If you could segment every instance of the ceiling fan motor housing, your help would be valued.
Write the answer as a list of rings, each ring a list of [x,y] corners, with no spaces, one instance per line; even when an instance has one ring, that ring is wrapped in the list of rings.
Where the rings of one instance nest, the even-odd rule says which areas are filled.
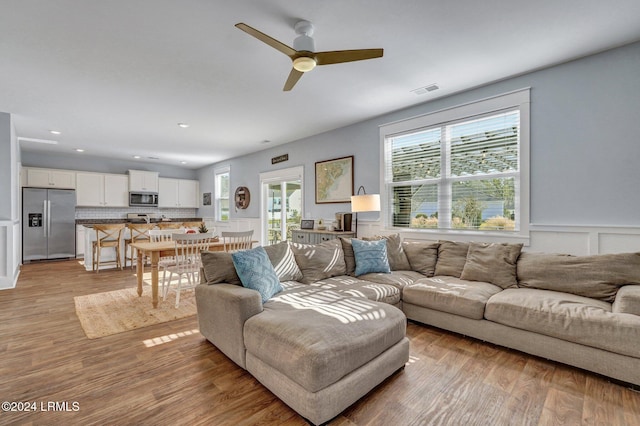
[[[293,45],[294,49],[298,51],[302,51],[315,52],[315,45],[314,40],[312,37],[314,30],[312,23],[308,21],[299,21],[294,27],[296,34],[300,34],[294,41]]]

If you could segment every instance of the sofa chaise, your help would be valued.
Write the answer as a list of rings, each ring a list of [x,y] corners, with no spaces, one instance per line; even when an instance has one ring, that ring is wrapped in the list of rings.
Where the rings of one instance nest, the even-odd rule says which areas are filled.
[[[231,254],[208,252],[202,254],[201,284],[195,289],[200,332],[234,362],[248,371],[283,401],[312,423],[319,424],[330,420],[402,367],[408,360],[409,344],[405,334],[406,319],[430,325],[588,370],[640,386],[640,253],[631,253],[589,256],[575,256],[522,252],[522,244],[470,243],[447,241],[404,241],[396,234],[365,241],[354,239],[336,239],[313,245],[283,243],[262,248],[281,287],[273,294],[265,296],[261,291],[244,287]]]

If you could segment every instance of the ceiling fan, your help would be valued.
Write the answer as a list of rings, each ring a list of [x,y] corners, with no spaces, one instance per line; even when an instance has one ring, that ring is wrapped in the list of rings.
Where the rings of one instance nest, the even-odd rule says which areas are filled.
[[[290,91],[295,85],[304,73],[311,71],[318,65],[325,65],[357,61],[383,57],[383,49],[368,49],[350,50],[315,52],[315,45],[312,37],[314,28],[311,22],[302,20],[298,22],[294,27],[295,31],[298,36],[294,41],[293,48],[243,23],[238,23],[235,26],[245,32],[288,56],[293,61],[293,67],[285,83],[283,91]]]

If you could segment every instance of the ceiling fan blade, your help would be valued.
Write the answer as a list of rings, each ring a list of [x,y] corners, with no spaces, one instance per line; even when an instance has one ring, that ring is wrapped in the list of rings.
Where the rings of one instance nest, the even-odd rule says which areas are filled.
[[[357,61],[378,58],[383,56],[383,49],[379,48],[380,49],[368,49],[352,50],[334,51],[318,52],[314,54],[316,59],[317,65],[324,65],[340,63]]]
[[[291,57],[296,54],[296,50],[273,38],[255,29],[250,26],[243,23],[239,23],[234,26],[254,37],[268,45],[278,50],[288,56]]]
[[[283,91],[290,91],[295,85],[304,73],[299,71],[294,68],[293,67],[290,73],[284,86]]]

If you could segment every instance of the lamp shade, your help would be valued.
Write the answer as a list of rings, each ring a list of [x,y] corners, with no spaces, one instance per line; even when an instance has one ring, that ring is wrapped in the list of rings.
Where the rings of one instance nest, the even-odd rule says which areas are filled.
[[[351,212],[365,212],[380,211],[380,194],[364,194],[360,195],[351,196]]]

